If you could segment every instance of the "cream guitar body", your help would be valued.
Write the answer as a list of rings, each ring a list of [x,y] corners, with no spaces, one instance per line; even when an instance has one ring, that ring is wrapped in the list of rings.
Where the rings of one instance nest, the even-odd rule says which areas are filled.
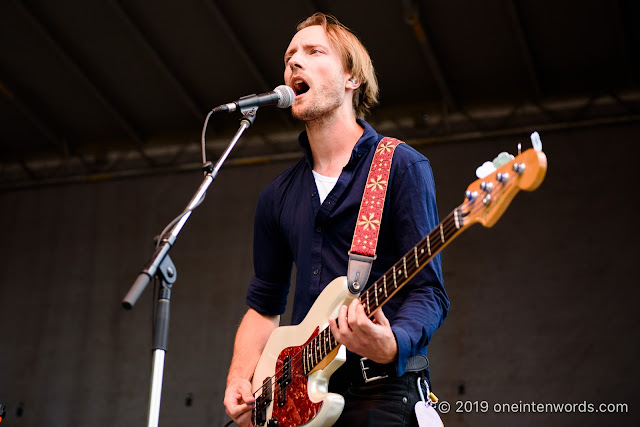
[[[313,370],[307,361],[315,356],[308,356],[302,349],[313,338],[317,336],[319,331],[328,330],[328,319],[337,317],[340,306],[349,304],[356,296],[348,291],[346,277],[341,277],[332,281],[321,293],[305,318],[299,325],[279,327],[272,333],[258,362],[252,381],[253,390],[257,399],[254,414],[254,425],[280,426],[330,426],[339,418],[344,405],[344,399],[341,395],[328,392],[329,377],[346,361],[346,349],[341,345],[332,350],[321,360],[313,360]],[[273,383],[262,387],[276,377],[280,378]]]

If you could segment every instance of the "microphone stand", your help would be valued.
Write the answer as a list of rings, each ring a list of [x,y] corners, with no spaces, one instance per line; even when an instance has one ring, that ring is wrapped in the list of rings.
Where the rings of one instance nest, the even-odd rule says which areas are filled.
[[[153,277],[157,279],[159,288],[154,319],[152,345],[153,349],[150,394],[147,415],[147,427],[158,427],[165,355],[167,346],[171,289],[177,278],[177,270],[168,254],[181,230],[193,211],[203,200],[207,189],[216,177],[218,172],[244,131],[253,124],[258,107],[240,109],[243,116],[238,130],[214,167],[211,162],[207,162],[203,167],[205,174],[204,180],[167,237],[159,236],[155,251],[151,259],[136,279],[122,302],[123,308],[131,310]]]

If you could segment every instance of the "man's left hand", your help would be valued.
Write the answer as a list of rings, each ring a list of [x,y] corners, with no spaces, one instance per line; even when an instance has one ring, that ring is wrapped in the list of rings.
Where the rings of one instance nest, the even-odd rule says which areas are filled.
[[[331,331],[338,342],[346,346],[348,350],[365,357],[378,363],[390,363],[396,360],[398,351],[396,339],[392,331],[388,320],[380,308],[374,314],[375,322],[368,318],[360,301],[356,297],[348,307],[341,305],[337,319],[329,319]]]

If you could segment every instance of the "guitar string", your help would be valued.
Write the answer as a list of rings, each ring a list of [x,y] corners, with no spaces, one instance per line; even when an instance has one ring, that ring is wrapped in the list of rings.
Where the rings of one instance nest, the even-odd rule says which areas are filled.
[[[322,336],[324,340],[329,339],[331,350],[319,360],[322,361],[330,352],[335,350],[335,346],[339,344],[328,327],[322,330],[307,343],[302,345],[299,350],[287,363],[291,372],[293,372],[302,367],[305,349],[310,350],[306,352],[317,355],[316,350],[321,347],[320,342],[315,342]],[[459,228],[455,224],[455,216],[449,215],[442,223],[443,229],[448,235],[451,230]],[[285,367],[285,362],[283,366],[275,372],[273,376],[267,379],[266,383],[278,388],[278,381]],[[394,284],[392,294],[387,299],[389,298],[406,283],[409,279]],[[432,256],[436,256],[444,242],[439,240],[434,243],[433,249],[437,251]],[[256,397],[265,386],[265,381],[254,393],[257,402],[264,402]],[[256,404],[255,411],[262,411],[270,402],[266,403]],[[362,301],[368,316],[371,317],[370,308],[365,301]],[[369,289],[379,284],[377,280]],[[423,261],[422,266],[417,269],[421,269],[427,264]],[[438,227],[431,231],[439,232]],[[326,338],[322,335],[329,335]],[[277,391],[270,394],[277,394]],[[421,241],[416,246],[420,246]],[[388,275],[388,270],[384,275]],[[318,365],[317,362],[314,367]]]
[[[463,203],[453,210],[439,225],[442,225],[444,231],[447,233],[454,229],[460,229],[456,226],[454,212],[457,210],[463,213],[463,218],[458,219],[464,221],[464,217],[476,212],[486,207],[479,196]],[[289,369],[292,371],[298,368],[302,365],[302,361],[304,350],[309,345],[318,337],[326,331],[329,335],[328,339],[333,342],[339,344],[336,339],[332,335],[329,328],[326,328],[321,331],[307,343],[302,345],[299,350],[289,361]],[[501,191],[508,189],[514,181],[511,176],[506,183],[501,183],[502,185],[499,190],[496,187],[494,194],[499,196]],[[285,368],[283,363],[283,367],[278,370],[269,378],[270,382],[273,386],[277,386],[277,379]],[[434,241],[434,247],[430,248],[437,250],[429,258],[438,254],[441,250],[444,243],[440,240],[436,240],[437,246]],[[388,271],[371,285],[367,291],[371,290],[383,276],[387,276]],[[265,382],[253,393],[254,397],[264,388]],[[405,281],[402,281],[400,286],[394,285],[395,290],[393,292],[397,291],[400,287],[404,286]],[[437,234],[439,226],[428,232],[428,237],[434,230]],[[426,237],[416,244],[416,248],[420,246]],[[427,264],[423,262],[418,270],[422,269]],[[315,353],[315,345],[308,348]],[[469,211],[465,214],[462,208],[469,208]],[[256,409],[264,409],[261,407],[256,407]],[[327,355],[336,348],[334,347]],[[405,256],[410,254],[410,250]],[[372,312],[367,315],[371,316]],[[325,355],[321,361],[327,356]],[[379,303],[378,307],[382,306]],[[385,299],[387,301],[390,297]],[[318,365],[316,363],[314,367]]]
[[[316,349],[316,346],[310,346],[310,344],[326,331],[328,331],[329,337],[328,337],[333,343],[338,344],[328,328],[325,328],[307,343],[302,345],[299,350],[288,362],[290,371],[293,371],[299,368],[302,364],[303,354],[306,347],[314,353]],[[452,229],[459,229],[455,223],[455,217],[453,214],[454,210],[441,224],[446,231],[447,235]],[[472,207],[465,216],[473,212],[475,204],[477,208],[482,208],[482,205],[478,204],[479,198],[475,198],[474,200],[466,202],[460,205],[456,210],[460,210],[464,207]],[[277,377],[279,377],[285,367],[283,363],[283,367],[277,371],[268,379],[272,381],[270,383],[277,387]],[[437,251],[430,257],[437,255],[444,243],[440,240],[436,240],[432,249]],[[394,284],[394,290],[392,293],[396,291],[405,284],[403,280],[398,287],[397,283]],[[264,388],[265,382],[254,392],[254,397]],[[262,410],[268,403],[265,405],[257,405],[256,410]],[[435,231],[437,234],[439,231],[437,226],[435,229],[431,231],[428,235]],[[419,247],[422,242],[426,237],[426,236],[415,246]],[[378,284],[379,278],[369,289]],[[417,269],[423,268],[425,264],[423,260],[422,266]],[[388,271],[383,275],[387,277]],[[331,351],[335,350],[335,347],[331,350]]]
[[[302,363],[303,355],[305,349],[308,345],[310,350],[315,353],[317,345],[309,346],[316,338],[328,331],[330,341],[333,343],[338,344],[328,328],[325,328],[307,343],[302,345],[299,350],[289,361],[290,370],[294,370],[300,367]],[[447,235],[451,230],[459,228],[455,224],[455,217],[453,214],[455,210],[445,218],[441,224]],[[285,368],[285,365],[275,372],[273,376],[267,379],[271,380],[271,384],[276,385],[277,381],[276,377],[279,377]],[[432,256],[435,256],[440,251],[440,247],[444,243],[440,240],[436,240],[432,249],[437,250]],[[456,209],[460,209],[466,205],[470,205],[472,206],[477,202],[477,198],[473,201],[466,202],[456,208]],[[405,284],[403,280],[399,286],[396,282],[394,285],[394,290],[392,293],[396,291]],[[265,381],[254,393],[254,397],[265,387]],[[437,234],[439,231],[439,227],[435,227],[429,234],[435,231]],[[380,279],[378,279],[369,289],[376,285]],[[419,269],[423,268],[427,264],[423,262],[421,267]],[[415,246],[418,247],[424,238]],[[383,276],[387,276],[389,272],[387,271]],[[261,407],[257,407],[256,410],[261,409]],[[334,347],[331,351],[335,350],[335,347]]]
[[[311,346],[309,345],[315,340],[322,334],[325,335],[325,330],[329,337],[325,337],[325,339],[328,338],[332,341],[332,344],[339,344],[332,335],[330,329],[326,328],[321,331],[313,338],[306,344],[301,346],[301,350],[290,359],[289,364],[289,370],[294,371],[300,367],[302,363],[303,354],[306,347],[313,352],[317,351],[315,345]],[[450,214],[441,224],[448,234],[452,229],[459,229],[455,223],[455,215]],[[274,374],[270,379],[272,384],[277,387],[277,378],[284,368],[284,366]],[[473,210],[473,206],[477,204],[478,200],[477,198],[472,201],[464,203],[464,204],[459,206],[457,209],[461,209],[461,206],[469,205],[471,207],[470,214]],[[445,242],[439,241],[435,241],[439,243],[436,245],[434,241],[434,248],[436,251],[430,258],[438,253]],[[270,403],[257,404],[253,414],[257,417],[257,410],[261,411]],[[399,286],[394,282],[394,290],[392,294],[405,284],[405,281],[402,281]],[[262,386],[257,389],[253,396],[255,396],[258,392],[264,388],[264,381]],[[370,289],[379,283],[376,280]],[[419,270],[424,267],[425,264],[424,261],[422,266],[417,269]],[[439,232],[437,228],[431,231]],[[421,240],[416,246],[416,247],[420,246]],[[367,311],[371,310],[367,306]],[[321,360],[322,360],[327,356],[325,355]],[[331,350],[331,351],[335,350],[335,347]],[[483,206],[477,206],[481,208]],[[384,274],[386,276],[388,272]],[[430,231],[429,235],[432,233]]]
[[[329,328],[324,328],[326,329],[321,330],[318,334],[307,343],[302,345],[299,352],[294,355],[289,361],[290,369],[295,369],[301,366],[302,362],[303,355],[305,347],[309,346],[317,337],[324,333],[324,331],[329,330],[330,337],[326,337],[337,344],[337,342],[331,334]],[[441,224],[443,226],[443,230],[448,234],[451,230],[459,228],[455,224],[455,217],[451,214],[445,218]],[[270,377],[271,383],[276,386],[277,382],[273,380],[280,376],[285,368],[284,366],[283,366]],[[442,244],[441,240],[437,240],[437,246],[434,241],[434,247],[431,249],[438,249],[433,255],[434,257],[438,253]],[[473,205],[477,200],[466,202],[457,207],[456,209],[460,209],[466,205]],[[255,397],[264,387],[265,382],[253,393]],[[403,281],[398,285],[394,285],[394,292],[404,285]],[[432,232],[439,232],[439,227],[435,227],[429,234]],[[378,282],[382,277],[376,281],[369,289],[373,288]],[[315,351],[315,346],[311,346],[309,349],[312,351]],[[423,268],[425,264],[424,261],[419,269]],[[422,240],[415,246],[418,247],[422,241]],[[388,275],[389,271],[387,271],[384,276]],[[332,351],[336,348],[334,347],[331,351]]]

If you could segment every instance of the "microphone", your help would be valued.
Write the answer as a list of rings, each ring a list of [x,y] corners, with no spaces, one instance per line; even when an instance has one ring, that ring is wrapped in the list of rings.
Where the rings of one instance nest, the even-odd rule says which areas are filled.
[[[286,85],[280,85],[272,91],[263,93],[257,95],[253,94],[243,97],[236,101],[216,107],[211,112],[232,112],[241,109],[258,107],[263,106],[275,105],[279,108],[287,108],[291,106],[294,100],[295,96],[293,89]]]

